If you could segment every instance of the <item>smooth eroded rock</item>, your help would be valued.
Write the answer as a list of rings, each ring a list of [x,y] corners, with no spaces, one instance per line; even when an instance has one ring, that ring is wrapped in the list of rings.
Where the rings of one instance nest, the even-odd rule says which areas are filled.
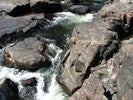
[[[7,47],[5,49],[4,54],[5,58],[4,56],[6,66],[11,67],[23,69],[37,69],[41,67],[49,67],[51,64],[50,58],[48,56],[48,49],[47,44],[40,41],[36,38],[32,37],[28,38],[27,38],[22,41],[20,41],[13,46]]]

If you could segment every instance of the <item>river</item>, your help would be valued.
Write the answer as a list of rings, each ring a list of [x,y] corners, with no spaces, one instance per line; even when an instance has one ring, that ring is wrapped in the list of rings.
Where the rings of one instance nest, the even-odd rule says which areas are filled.
[[[53,50],[55,53],[55,55],[53,56],[49,55],[52,61],[52,66],[48,69],[41,68],[38,70],[34,72],[29,71],[25,70],[20,70],[12,68],[8,68],[0,64],[0,79],[4,77],[8,77],[9,78],[18,84],[20,94],[23,95],[24,93],[24,88],[21,84],[21,80],[30,78],[35,77],[37,80],[38,81],[37,86],[37,91],[36,93],[32,95],[32,99],[28,99],[31,100],[66,100],[67,98],[67,96],[60,86],[56,80],[57,68],[58,68],[61,60],[61,56],[66,44],[69,39],[73,29],[75,25],[79,23],[90,22],[93,18],[93,14],[80,15],[76,15],[69,12],[63,12],[59,13],[56,13],[54,18],[50,21],[47,21],[50,23],[42,29],[39,34],[42,38],[45,38],[45,40],[50,41],[48,45],[49,49]],[[0,61],[4,60],[2,59],[4,48],[2,49],[0,49]],[[44,80],[45,76],[46,77],[50,80],[47,84]],[[13,44],[10,44],[6,46],[10,46]],[[44,88],[46,88],[47,91],[46,92]],[[48,34],[53,34],[52,36]],[[45,87],[46,86],[48,87]]]

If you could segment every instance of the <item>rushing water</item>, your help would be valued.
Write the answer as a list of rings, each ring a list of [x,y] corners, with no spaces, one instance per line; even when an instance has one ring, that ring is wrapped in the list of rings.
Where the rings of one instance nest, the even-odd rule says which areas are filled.
[[[48,45],[49,49],[53,50],[55,53],[54,57],[49,55],[50,59],[51,57],[52,62],[52,66],[48,69],[42,68],[36,71],[37,72],[32,72],[25,70],[21,70],[21,71],[17,69],[12,68],[8,68],[4,66],[0,65],[0,79],[4,77],[7,77],[13,80],[13,81],[18,83],[19,90],[20,92],[22,91],[24,87],[22,86],[20,81],[24,79],[33,78],[31,77],[36,77],[37,79],[37,92],[34,96],[34,99],[37,100],[65,100],[67,99],[67,95],[64,92],[60,86],[57,82],[55,78],[56,76],[56,70],[58,67],[60,63],[61,59],[61,55],[63,51],[62,49],[57,46],[60,46],[59,43],[63,39],[67,40],[69,38],[69,34],[72,30],[75,24],[80,23],[86,22],[90,22],[92,20],[93,16],[92,14],[87,14],[83,16],[73,14],[69,12],[63,12],[61,13],[57,13],[53,20],[51,21],[49,21],[49,25],[48,25],[44,28],[45,32],[40,35],[42,36],[46,32],[53,32],[50,34],[55,34],[50,40],[54,42],[49,43]],[[0,50],[0,61],[2,61],[2,55],[4,48]],[[44,78],[47,77],[48,77],[50,81],[49,80],[48,86],[46,82],[45,84]],[[44,91],[44,86],[47,86],[47,91]],[[59,39],[58,35],[62,36],[63,35],[64,37],[60,39]],[[46,37],[45,35],[45,38],[47,38],[48,41],[50,37]],[[57,35],[57,36],[55,39],[56,34]],[[12,44],[8,45],[9,46]]]

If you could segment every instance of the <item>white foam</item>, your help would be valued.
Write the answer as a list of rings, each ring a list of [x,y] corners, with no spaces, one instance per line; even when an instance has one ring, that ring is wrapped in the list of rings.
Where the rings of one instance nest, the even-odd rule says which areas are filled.
[[[38,81],[37,88],[36,99],[39,100],[44,100],[44,98],[48,98],[45,100],[59,100],[59,99],[56,98],[60,98],[60,100],[62,100],[66,99],[65,98],[64,93],[61,88],[56,81],[55,76],[56,78],[56,74],[52,71],[54,70],[53,68],[46,70],[45,68],[41,68],[41,69],[35,72],[30,72],[25,70],[19,71],[18,69],[3,67],[5,66],[0,66],[0,79],[4,78],[5,77],[9,78],[15,82],[18,83],[19,88],[19,92],[23,87],[20,82],[21,80],[30,78],[35,77],[36,77]],[[60,56],[62,52],[62,50],[53,44],[51,43],[49,44],[49,48],[50,48],[57,51],[55,51],[56,53],[56,54],[54,58],[51,57],[53,64],[54,67],[55,64],[54,63],[60,61]],[[51,77],[51,84],[49,88],[49,92],[48,93],[44,93],[43,89],[44,85],[44,76],[47,76],[45,75],[50,75]],[[2,54],[3,50],[4,49],[0,50],[0,54]]]
[[[61,13],[57,13],[55,14],[56,18],[55,16],[51,22],[51,24],[47,27],[49,27],[59,24],[66,26],[77,23],[91,22],[93,18],[93,14],[87,13],[89,14],[84,15],[80,15],[74,14],[70,12],[59,12]]]

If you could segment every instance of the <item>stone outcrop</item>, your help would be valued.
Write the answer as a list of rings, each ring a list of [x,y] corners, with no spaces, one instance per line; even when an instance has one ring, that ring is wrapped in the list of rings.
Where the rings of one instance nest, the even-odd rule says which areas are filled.
[[[82,24],[78,25],[75,27],[70,40],[70,48],[66,53],[63,60],[61,65],[61,69],[59,75],[58,74],[57,79],[64,89],[67,90],[68,94],[70,95],[69,100],[83,100],[132,100],[133,97],[132,97],[131,93],[133,92],[132,85],[132,71],[133,67],[132,66],[132,61],[133,57],[131,51],[133,50],[132,46],[133,44],[132,39],[128,40],[124,40],[122,39],[127,39],[130,37],[126,37],[133,33],[133,25],[132,21],[133,17],[133,2],[129,0],[123,0],[117,1],[119,0],[114,0],[114,2],[111,2],[103,7],[94,17],[94,20],[90,23]]]
[[[2,78],[4,79],[0,79],[0,100],[18,100],[19,98],[18,93],[18,89],[17,84],[13,82],[13,81],[8,78]]]
[[[133,49],[133,41],[131,40],[127,40],[122,43],[121,52],[121,56],[122,54],[125,55],[124,58],[121,70],[119,72],[117,78],[117,90],[118,94],[117,99],[120,100],[125,100],[123,99],[128,100],[132,100],[133,96],[131,95],[133,91],[133,83],[132,85],[133,81],[133,77],[132,79],[133,73],[132,75],[133,71],[133,63],[132,65],[133,55],[132,51]]]
[[[102,81],[98,78],[97,78],[93,75],[91,76],[90,77],[90,78],[85,80],[84,84],[83,84],[81,89],[80,89],[74,94],[73,95],[73,96],[68,99],[70,100],[82,100],[80,99],[85,100],[108,100],[104,94],[105,91],[103,87]]]
[[[36,38],[32,37],[28,38],[27,38],[22,41],[21,41],[17,43],[13,46],[5,48],[4,53],[5,64],[9,67],[11,67],[23,69],[36,69],[42,67],[49,67],[51,64],[50,58],[48,56],[48,49],[47,44],[40,41]]]
[[[108,23],[107,23],[103,21],[94,21],[91,23],[78,25],[74,30],[71,39],[71,45],[72,45],[70,49],[66,55],[63,61],[63,70],[59,78],[60,83],[66,86],[72,93],[76,90],[81,87],[85,78],[89,76],[90,72],[90,68],[95,66],[100,63],[101,63],[102,60],[108,60],[109,57],[113,55],[113,54],[119,47],[119,41],[117,33],[112,31],[108,30],[109,26]]]

